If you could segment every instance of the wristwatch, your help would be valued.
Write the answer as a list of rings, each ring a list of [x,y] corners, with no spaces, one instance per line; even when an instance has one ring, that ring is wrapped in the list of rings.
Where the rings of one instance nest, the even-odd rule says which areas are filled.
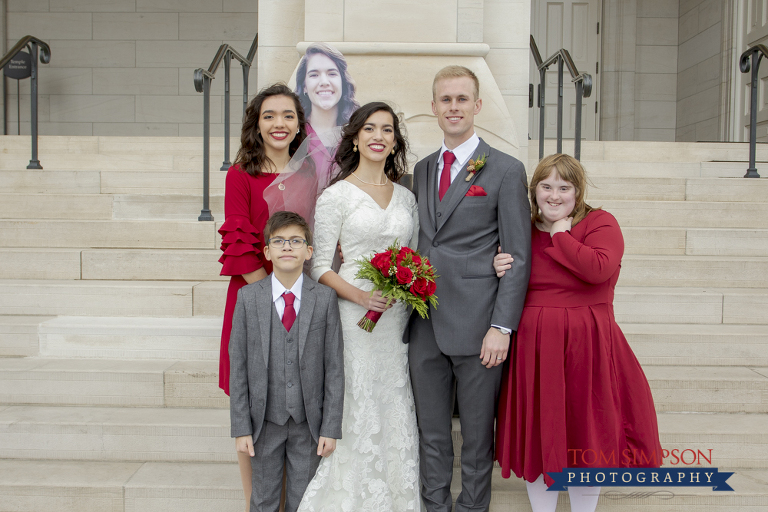
[[[512,331],[509,329],[502,327],[500,327],[496,326],[496,327],[503,335],[507,335],[511,334]]]

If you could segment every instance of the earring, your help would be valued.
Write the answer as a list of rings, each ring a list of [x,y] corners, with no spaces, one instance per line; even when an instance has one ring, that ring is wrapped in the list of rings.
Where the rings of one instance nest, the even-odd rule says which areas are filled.
[[[355,145],[354,143],[353,152],[357,152],[358,151],[358,147],[356,143]]]
[[[296,133],[297,135],[301,133],[301,131],[299,128]]]
[[[391,154],[394,155],[395,155],[395,148],[393,147],[392,151],[391,149]]]

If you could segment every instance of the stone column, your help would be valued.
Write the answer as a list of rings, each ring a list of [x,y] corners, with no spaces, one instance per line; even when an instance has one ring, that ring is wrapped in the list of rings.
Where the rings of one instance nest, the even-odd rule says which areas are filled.
[[[637,0],[604,0],[603,4],[602,75],[601,79],[600,118],[600,140],[634,140],[635,110],[636,32]]]

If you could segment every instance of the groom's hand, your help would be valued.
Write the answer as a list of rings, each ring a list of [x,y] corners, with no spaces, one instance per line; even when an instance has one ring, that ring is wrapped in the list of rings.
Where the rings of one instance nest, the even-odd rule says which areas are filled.
[[[497,328],[491,327],[486,334],[483,340],[480,357],[484,366],[491,368],[503,363],[507,356],[510,343],[510,335],[501,333]]]

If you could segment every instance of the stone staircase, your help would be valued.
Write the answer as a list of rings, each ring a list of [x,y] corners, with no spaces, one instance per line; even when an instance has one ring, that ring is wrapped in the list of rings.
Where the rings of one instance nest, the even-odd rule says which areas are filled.
[[[29,138],[2,137],[0,145],[0,279],[0,511],[240,511],[244,508],[225,395],[216,387],[220,329],[227,282],[219,276],[217,227],[223,222],[224,175],[217,160],[211,167],[213,222],[200,222],[202,149],[200,138],[41,137],[42,171],[24,170],[29,157]],[[712,450],[713,466],[736,473],[729,481],[735,493],[687,488],[653,496],[621,495],[604,492],[598,510],[647,511],[768,510],[768,315],[768,181],[735,179],[745,173],[745,144],[588,142],[582,147],[583,161],[594,183],[588,201],[615,214],[622,227],[627,245],[615,305],[616,315],[645,370],[655,395],[663,448]],[[492,511],[530,510],[522,481],[495,477]],[[212,155],[222,155],[223,140],[214,141]],[[760,147],[757,160],[768,161],[768,148]],[[531,148],[528,169],[535,168],[536,148]],[[568,511],[565,492],[560,507]]]

